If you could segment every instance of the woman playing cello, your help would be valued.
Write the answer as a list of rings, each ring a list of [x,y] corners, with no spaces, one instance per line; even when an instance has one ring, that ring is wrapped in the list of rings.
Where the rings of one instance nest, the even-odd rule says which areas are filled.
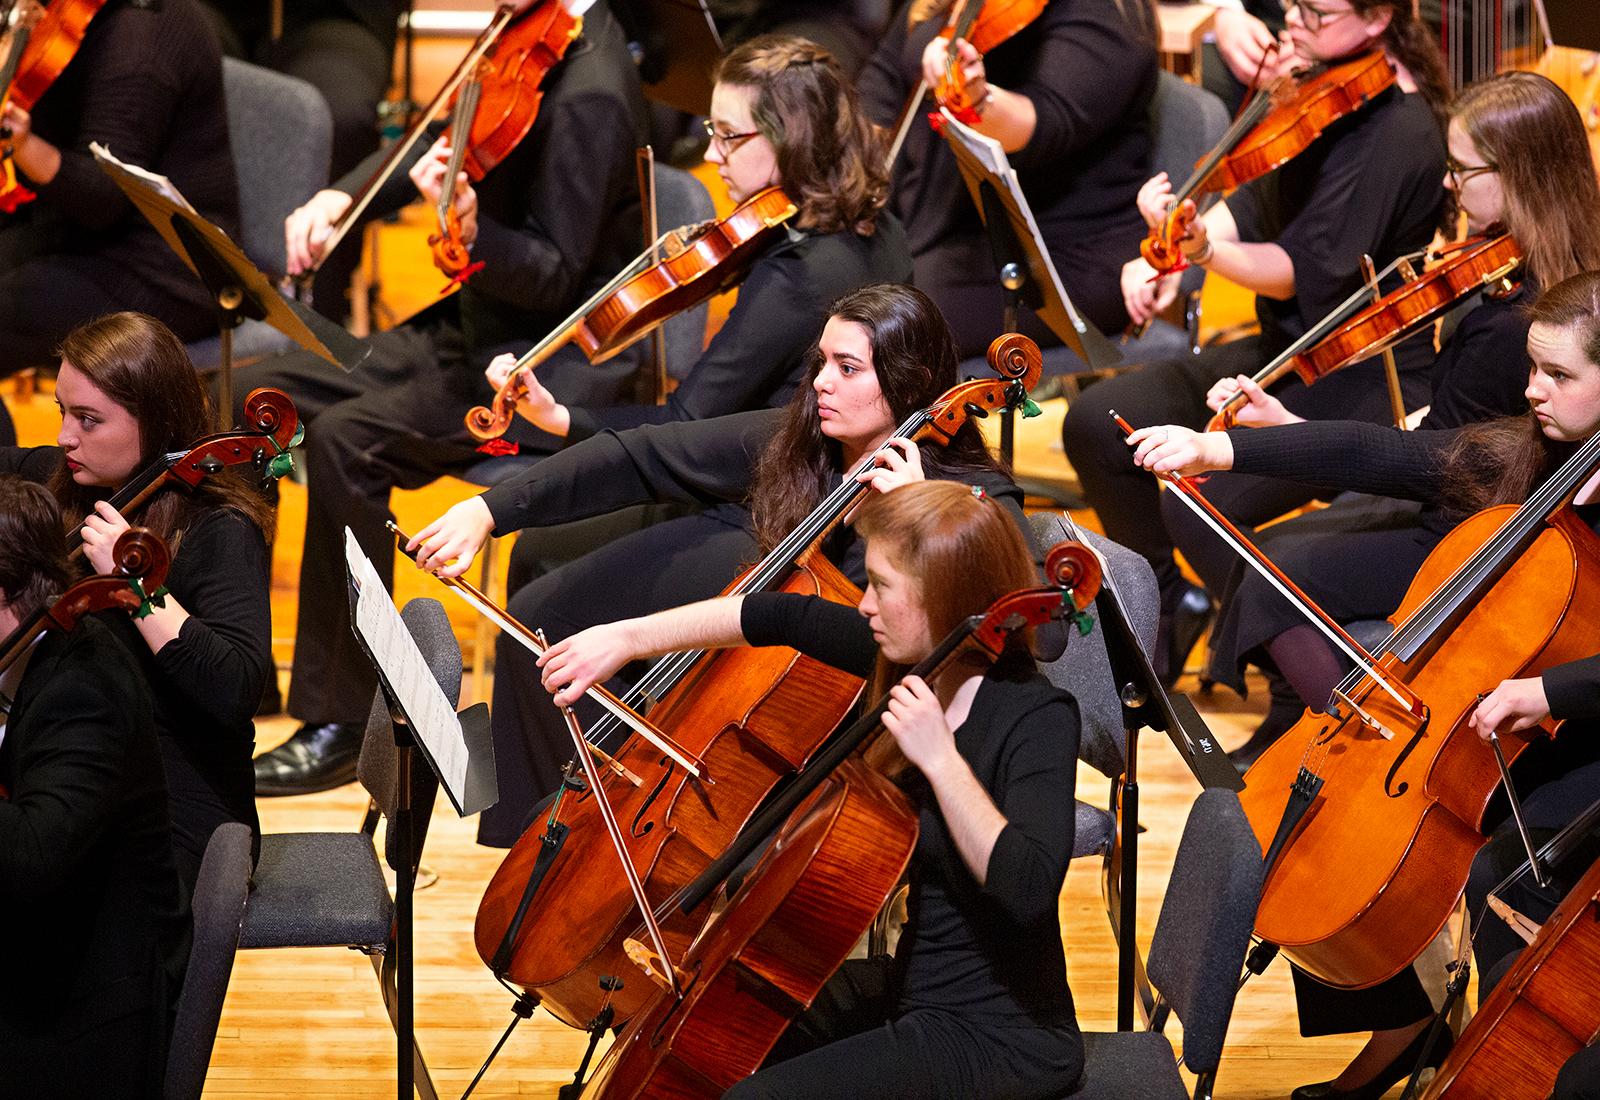
[[[109,572],[112,545],[131,520],[157,533],[174,552],[164,604],[133,624],[119,626],[152,687],[158,736],[171,799],[173,832],[181,879],[191,888],[210,834],[222,822],[239,821],[258,831],[250,763],[254,742],[253,716],[266,678],[272,672],[267,537],[274,517],[255,491],[223,474],[209,478],[192,490],[162,489],[126,518],[104,498],[161,455],[179,450],[215,429],[203,388],[176,336],[158,321],[140,313],[109,314],[73,331],[61,345],[56,397],[63,418],[56,447],[0,448],[0,470],[48,484],[70,526],[82,526],[84,555],[93,571]]]
[[[1064,964],[1057,900],[1071,853],[1078,713],[1073,700],[1042,677],[1025,645],[1015,645],[988,669],[958,663],[933,683],[902,675],[963,619],[1007,592],[1036,583],[1031,552],[1012,519],[980,492],[959,483],[910,484],[870,499],[856,525],[866,544],[867,585],[858,611],[815,597],[767,594],[723,598],[591,628],[553,647],[542,660],[544,685],[565,705],[633,659],[688,648],[786,644],[862,677],[871,675],[873,696],[890,696],[884,726],[917,771],[906,783],[920,815],[920,834],[911,865],[910,917],[895,956],[848,963],[783,1037],[764,1069],[727,1093],[738,1098],[841,1096],[1050,1098],[1070,1092],[1082,1070],[1083,1052]]]
[[[1372,492],[1423,502],[1422,523],[1451,525],[1491,505],[1522,502],[1568,457],[1600,430],[1600,272],[1574,276],[1546,290],[1532,308],[1527,349],[1532,364],[1525,391],[1530,413],[1446,430],[1403,432],[1355,422],[1311,422],[1258,429],[1197,433],[1175,424],[1142,428],[1130,437],[1137,463],[1150,471],[1195,473],[1228,470],[1295,479],[1322,489]],[[1376,1096],[1407,1073],[1429,1008],[1410,971],[1369,991],[1334,993],[1302,978],[1296,984],[1304,1003],[1316,1005],[1325,1031],[1345,1031],[1376,1024],[1381,1029],[1360,1057],[1333,1083],[1305,1087],[1302,1097]],[[1535,790],[1523,805],[1530,827],[1558,828],[1600,795],[1600,767],[1594,742],[1578,730],[1558,738],[1542,761],[1531,755],[1520,762],[1559,777]],[[1484,718],[1496,722],[1547,702],[1530,703],[1525,680],[1482,687],[1496,701]],[[1579,518],[1593,527],[1600,526],[1599,473],[1578,489],[1573,506]]]
[[[1181,245],[1192,262],[1254,292],[1262,335],[1213,348],[1190,360],[1152,365],[1091,387],[1071,406],[1062,432],[1065,450],[1109,536],[1150,559],[1162,589],[1162,639],[1157,655],[1169,679],[1176,679],[1210,609],[1206,597],[1182,581],[1152,481],[1131,468],[1106,410],[1115,408],[1133,423],[1203,423],[1207,390],[1220,378],[1253,373],[1361,286],[1361,258],[1368,254],[1379,267],[1427,245],[1439,221],[1445,160],[1441,117],[1448,95],[1439,50],[1414,17],[1411,3],[1394,0],[1321,0],[1291,5],[1287,22],[1297,62],[1333,61],[1379,48],[1395,67],[1398,83],[1326,129],[1309,148],[1274,172],[1244,186],[1196,219],[1194,234]],[[1377,360],[1350,367],[1310,388],[1291,383],[1282,398],[1299,415],[1384,420],[1392,416]],[[1304,503],[1308,496],[1296,486],[1220,477],[1206,486],[1207,496],[1229,516],[1246,523],[1262,522]],[[1153,268],[1137,257],[1125,266],[1122,285],[1133,321],[1143,322],[1176,291],[1172,276],[1152,283]],[[1396,350],[1409,404],[1424,401],[1430,348],[1415,338]],[[1165,215],[1172,184],[1158,175],[1141,190],[1140,209],[1152,224]]]
[[[421,565],[454,575],[464,571],[484,539],[534,524],[562,522],[649,500],[692,502],[709,507],[621,538],[539,578],[510,598],[510,611],[557,640],[589,626],[718,594],[741,569],[784,539],[851,468],[888,441],[898,424],[955,384],[957,362],[949,331],[928,296],[908,286],[866,286],[834,302],[808,367],[808,385],[797,392],[786,408],[603,434],[540,462],[525,474],[457,505],[413,538]],[[556,786],[571,746],[561,716],[534,683],[530,657],[518,645],[501,643],[492,712],[502,801],[481,819],[479,841],[508,846],[521,834],[530,806]],[[1005,494],[1020,525],[1020,494],[991,459],[975,426],[966,425],[949,447],[922,452],[908,441],[897,445],[872,476],[879,489],[927,476],[978,481],[996,496]],[[827,555],[857,584],[863,580],[860,545],[845,528],[827,545]]]

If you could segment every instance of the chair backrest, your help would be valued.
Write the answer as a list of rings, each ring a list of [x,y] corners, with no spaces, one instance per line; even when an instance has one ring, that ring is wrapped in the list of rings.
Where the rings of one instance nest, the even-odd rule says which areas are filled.
[[[192,899],[193,940],[169,1049],[164,1088],[164,1100],[197,1100],[201,1096],[238,944],[251,874],[251,834],[248,826],[232,821],[215,829],[205,850]]]
[[[706,187],[689,172],[659,163],[655,169],[658,220],[662,231],[715,218],[715,205]],[[664,323],[661,330],[665,348],[666,364],[668,375],[681,381],[691,371],[704,348],[709,303],[703,303],[676,316]]]
[[[420,598],[409,601],[400,614],[451,706],[458,706],[462,676],[462,654],[443,605],[436,599]],[[382,688],[375,694],[358,763],[358,777],[385,817],[392,821],[398,804],[397,750],[393,738],[393,729]],[[426,838],[438,785],[437,775],[424,761],[412,769],[411,795],[414,829],[414,857],[419,858]],[[400,841],[393,829],[386,832],[386,859],[394,868]]]
[[[286,264],[283,224],[287,215],[328,183],[332,141],[332,115],[320,92],[309,82],[231,58],[224,58],[223,76],[232,154],[239,179],[242,250],[271,277],[284,275]]]
[[[1161,71],[1150,109],[1153,172],[1166,172],[1176,189],[1188,178],[1198,160],[1219,141],[1229,123],[1228,109],[1216,95],[1171,73]],[[1204,269],[1194,267],[1184,273],[1183,290],[1196,290],[1204,278]]]
[[[1148,955],[1147,974],[1183,1024],[1184,1064],[1197,1075],[1214,1071],[1218,1065],[1244,961],[1248,950],[1263,884],[1263,856],[1236,792],[1219,787],[1203,791],[1193,805],[1181,838]]]
[[[1088,636],[1074,636],[1061,657],[1045,665],[1043,670],[1052,683],[1072,693],[1078,703],[1082,722],[1078,757],[1113,779],[1124,772],[1126,742],[1118,685],[1114,682],[1098,602],[1089,610],[1096,624]],[[1127,609],[1139,641],[1146,654],[1153,654],[1159,611],[1159,591],[1151,567],[1145,558],[1098,534],[1080,529],[1071,535],[1060,513],[1040,512],[1030,518],[1036,550],[1042,552],[1067,537],[1081,537],[1105,559],[1109,576]],[[1103,592],[1101,599],[1109,600],[1109,593]]]

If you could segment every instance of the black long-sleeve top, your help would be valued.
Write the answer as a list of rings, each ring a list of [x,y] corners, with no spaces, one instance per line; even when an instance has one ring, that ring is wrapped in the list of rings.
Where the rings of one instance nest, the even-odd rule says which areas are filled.
[[[1532,320],[1526,309],[1538,292],[1527,279],[1513,292],[1504,296],[1480,295],[1478,303],[1467,311],[1442,345],[1431,372],[1432,399],[1430,409],[1418,427],[1425,430],[1447,429],[1527,411],[1525,392],[1528,377],[1527,334]]]
[[[651,502],[696,504],[712,509],[730,525],[750,527],[747,499],[762,449],[778,431],[784,416],[782,409],[761,409],[704,420],[676,421],[618,432],[604,432],[546,458],[481,495],[500,535],[529,526],[557,524],[604,514],[631,505]],[[1022,491],[995,468],[939,472],[932,462],[925,462],[927,477],[965,480],[978,485],[1010,511],[1024,532],[1028,530],[1022,510]],[[864,584],[863,546],[850,527],[840,528],[826,548],[828,556],[854,584]]]
[[[478,234],[470,258],[485,265],[462,288],[451,308],[457,311],[469,354],[515,342],[532,343],[553,331],[574,307],[614,276],[641,247],[641,226],[633,153],[642,140],[645,109],[635,66],[620,28],[603,3],[585,13],[583,32],[540,85],[544,97],[531,130],[499,164],[474,186],[479,201]],[[418,198],[406,170],[425,154],[442,125],[437,123],[373,198],[370,216],[391,212]],[[353,195],[371,178],[385,155],[380,150],[332,185]],[[475,398],[483,382],[471,379]]]
[[[1027,654],[1011,651],[985,673],[966,720],[954,732],[958,750],[1007,822],[992,849],[982,885],[965,864],[926,779],[914,771],[904,784],[918,810],[920,831],[912,861],[909,920],[897,953],[900,1010],[938,1009],[1000,1026],[1041,1026],[1070,1029],[1076,1043],[1074,1007],[1067,982],[1057,904],[1073,845],[1075,765],[1079,726],[1077,706],[1071,696],[1047,682]],[[857,610],[814,597],[772,593],[747,596],[742,606],[741,631],[751,645],[786,645],[857,676],[869,677],[877,655],[869,627]]]
[[[159,1095],[170,1013],[188,956],[188,924],[174,868],[165,792],[153,730],[149,693],[129,655],[99,618],[88,616],[72,632],[48,631],[29,653],[0,741],[0,784],[10,793],[0,800],[0,941],[9,945],[0,1015],[0,1050],[6,1051],[6,1095]]]
[[[185,870],[194,870],[215,826],[225,821],[240,821],[260,832],[253,793],[254,714],[272,667],[270,608],[270,556],[263,533],[251,521],[227,509],[213,509],[197,520],[178,538],[166,583],[173,599],[190,614],[177,636],[154,653],[125,615],[113,623],[151,687],[156,725],[172,806],[173,835]],[[0,448],[0,469],[44,484],[60,464],[62,452],[56,447]]]
[[[874,283],[910,283],[912,266],[903,228],[891,215],[882,214],[872,236],[861,236],[848,229],[826,235],[793,230],[756,260],[740,286],[736,302],[722,326],[687,375],[663,404],[587,408],[570,407],[569,446],[604,429],[625,429],[643,424],[708,418],[760,407],[783,406],[805,376],[806,358],[820,334],[831,302],[845,293]]]
[[[1281,301],[1257,294],[1256,305],[1266,354],[1273,357],[1362,285],[1361,257],[1369,254],[1380,271],[1398,256],[1426,248],[1437,226],[1443,198],[1444,142],[1440,128],[1424,96],[1391,87],[1361,109],[1332,124],[1313,144],[1275,171],[1241,187],[1225,200],[1244,243],[1273,242],[1285,250],[1294,265],[1295,296]],[[1395,349],[1401,370],[1423,369],[1432,356],[1427,340],[1419,334]]]
[[[104,145],[121,160],[169,177],[200,214],[237,238],[239,213],[238,185],[230,149],[219,48],[209,25],[190,0],[162,0],[160,4],[137,5],[129,0],[112,0],[88,25],[81,48],[33,108],[33,131],[61,150],[61,169],[48,185],[22,179],[61,220],[62,239],[48,246],[51,252],[97,255],[105,262],[97,277],[114,295],[118,286],[154,285],[166,295],[204,310],[211,306],[204,287],[96,163],[89,150],[91,141]]]
[[[1135,242],[1144,230],[1133,200],[1150,173],[1149,107],[1157,81],[1155,44],[1140,37],[1114,0],[1057,0],[1014,36],[992,49],[983,60],[989,80],[1032,101],[1037,115],[1036,129],[1025,148],[1007,154],[1052,255],[1071,253],[1086,239],[1127,227]],[[913,256],[957,235],[984,239],[985,230],[946,142],[920,119],[912,124],[897,161],[891,208],[906,225]],[[905,10],[900,10],[858,80],[864,108],[877,124],[892,128],[908,97],[920,81],[922,52],[945,22],[935,18],[908,29]]]

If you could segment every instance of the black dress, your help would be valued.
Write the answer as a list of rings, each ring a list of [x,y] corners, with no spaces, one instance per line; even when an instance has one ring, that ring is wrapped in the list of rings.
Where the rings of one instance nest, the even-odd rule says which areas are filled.
[[[1103,332],[1115,335],[1128,325],[1118,283],[1121,265],[1135,254],[1145,228],[1134,202],[1138,189],[1151,173],[1148,116],[1157,76],[1155,41],[1129,21],[1116,0],[1057,0],[1025,28],[984,56],[985,72],[996,85],[1030,98],[1037,113],[1037,128],[1026,147],[1008,155],[1065,288],[1075,307]],[[945,141],[920,118],[914,122],[895,165],[891,208],[906,225],[916,266],[916,283],[937,302],[954,331],[963,357],[981,356],[1002,325],[1003,299],[989,238]],[[859,78],[863,104],[875,122],[891,128],[921,76],[921,53],[945,21],[936,18],[908,29],[903,7]],[[1029,313],[1023,330],[1043,343],[1061,342]]]
[[[1275,524],[1252,535],[1266,554],[1339,622],[1386,618],[1399,604],[1417,571],[1448,528],[1436,515],[1425,525],[1419,521],[1417,504],[1380,497],[1354,496],[1339,498],[1329,508]],[[1513,295],[1486,299],[1465,315],[1441,350],[1431,373],[1433,401],[1418,430],[1441,430],[1525,412],[1527,308],[1536,292],[1527,284]],[[1244,694],[1243,668],[1262,644],[1303,620],[1274,589],[1230,553],[1215,554],[1216,539],[1196,539],[1195,521],[1164,493],[1161,507],[1179,548],[1220,600],[1221,610],[1211,637],[1210,677]]]
[[[644,110],[635,67],[619,28],[602,4],[585,15],[584,32],[540,86],[545,95],[531,132],[477,186],[480,228],[471,258],[486,265],[459,291],[395,329],[370,338],[368,360],[347,375],[306,352],[280,356],[238,371],[235,389],[240,398],[255,386],[271,385],[290,393],[307,428],[308,510],[289,712],[304,722],[363,724],[377,680],[348,623],[343,532],[347,525],[384,579],[393,575],[394,543],[384,526],[393,488],[417,488],[483,460],[463,423],[464,413],[487,396],[483,370],[499,352],[524,353],[638,252],[641,233],[633,161]],[[625,355],[596,368],[570,347],[540,367],[540,379],[568,404],[606,403],[631,394],[636,363]],[[402,169],[373,202],[378,211],[400,207],[417,194]],[[334,186],[352,193],[368,178],[371,160]],[[547,449],[557,442],[539,432]]]
[[[9,946],[0,1016],[0,1051],[6,1052],[0,1094],[36,1098],[116,1097],[140,1100],[160,1095],[172,1017],[188,956],[190,927],[173,864],[165,791],[146,685],[126,651],[97,617],[85,617],[72,633],[46,632],[31,651],[15,692],[0,742],[0,785],[10,793],[0,800],[0,940]]]
[[[1169,612],[1183,588],[1170,533],[1162,519],[1157,482],[1134,464],[1108,413],[1114,409],[1136,427],[1167,423],[1199,428],[1210,415],[1203,397],[1217,379],[1256,372],[1361,285],[1360,257],[1370,255],[1380,270],[1398,256],[1425,248],[1433,234],[1441,208],[1445,150],[1439,126],[1425,98],[1392,87],[1359,111],[1330,126],[1316,142],[1277,171],[1238,190],[1226,200],[1244,242],[1275,242],[1293,262],[1295,297],[1280,301],[1256,295],[1260,335],[1209,349],[1187,360],[1154,364],[1089,387],[1070,408],[1062,431],[1065,451],[1109,537],[1146,556],[1155,571]],[[1342,418],[1382,422],[1392,417],[1379,359],[1346,368],[1308,388],[1292,375],[1275,392],[1291,412],[1310,419]],[[1211,476],[1204,494],[1233,521],[1251,526],[1282,514],[1311,499],[1302,487],[1232,472]],[[1396,355],[1408,408],[1425,403],[1432,348],[1421,334],[1399,346]]]
[[[646,502],[680,503],[704,509],[623,536],[534,580],[510,597],[508,608],[523,624],[543,628],[553,642],[593,625],[649,613],[715,596],[760,556],[745,503],[759,454],[781,424],[782,410],[760,410],[707,420],[675,422],[598,435],[535,464],[528,472],[483,494],[500,535],[526,526],[563,523]],[[566,726],[542,687],[530,653],[503,634],[498,644],[492,719],[501,801],[480,817],[479,843],[508,847],[521,835],[533,804],[556,787],[571,748]],[[926,476],[974,481],[1009,509],[1025,531],[1020,489],[992,469],[939,471],[935,454],[924,452]],[[825,548],[827,556],[856,584],[864,583],[863,547],[850,528],[843,528]],[[608,685],[620,694],[638,678],[639,668],[626,669]],[[576,708],[586,727],[599,716],[584,700]]]
[[[61,151],[61,169],[48,185],[22,179],[39,199],[0,219],[0,374],[50,363],[60,339],[78,325],[115,310],[139,310],[156,316],[187,341],[215,333],[214,307],[203,286],[91,157],[89,143],[98,141],[123,161],[169,177],[202,216],[237,237],[239,212],[238,187],[230,151],[218,47],[207,23],[189,0],[161,0],[160,4],[113,0],[90,21],[81,48],[33,108],[32,129]],[[15,442],[8,426],[0,443]]]
[[[893,963],[849,963],[785,1036],[764,1069],[725,1094],[738,1099],[825,1096],[1049,1098],[1068,1094],[1080,1077],[1084,1057],[1065,966],[1057,904],[1075,832],[1072,806],[1079,721],[1074,699],[1045,680],[1028,654],[1011,650],[985,673],[966,720],[954,732],[958,750],[1007,821],[990,855],[982,885],[966,866],[926,779],[913,770],[903,782],[919,813],[919,837],[911,860],[908,916]],[[869,676],[876,656],[869,628],[857,610],[812,597],[771,594],[745,598],[741,630],[751,645],[787,645],[856,675]]]

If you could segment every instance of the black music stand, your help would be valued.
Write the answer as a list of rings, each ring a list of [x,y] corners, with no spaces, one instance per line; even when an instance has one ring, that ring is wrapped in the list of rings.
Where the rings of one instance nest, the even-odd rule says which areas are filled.
[[[97,144],[90,146],[98,164],[206,287],[215,306],[221,344],[220,414],[225,418],[232,415],[232,332],[247,319],[264,321],[304,349],[345,370],[354,370],[370,350],[338,325],[279,293],[228,235],[199,215],[168,179],[122,163],[103,147]]]
[[[490,807],[499,799],[487,704],[479,702],[458,714],[448,701],[369,559],[346,527],[345,536],[351,623],[359,644],[374,665],[392,723],[396,750],[396,805],[388,827],[396,839],[395,940],[397,1083],[399,1100],[412,1100],[415,1094],[414,979],[414,891],[420,857],[412,798],[412,776],[418,754],[433,771],[456,812],[464,818]]]

